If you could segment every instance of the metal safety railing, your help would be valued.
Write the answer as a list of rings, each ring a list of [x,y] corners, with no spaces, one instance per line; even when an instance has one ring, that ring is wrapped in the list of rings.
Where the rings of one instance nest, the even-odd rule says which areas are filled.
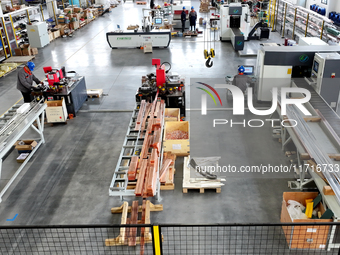
[[[340,240],[339,223],[309,223],[275,224],[229,224],[195,225],[156,224],[150,225],[92,225],[46,226],[20,226],[10,227],[4,226],[0,227],[0,254],[45,254],[117,254],[121,255],[140,254],[153,254],[157,255],[166,254],[200,254],[204,255],[213,254],[299,254],[339,254],[339,246],[330,248],[328,246],[330,228],[336,228],[334,239]]]

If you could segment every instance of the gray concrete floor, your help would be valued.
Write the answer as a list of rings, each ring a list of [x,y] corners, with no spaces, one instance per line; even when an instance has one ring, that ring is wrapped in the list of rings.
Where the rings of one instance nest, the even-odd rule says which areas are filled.
[[[120,199],[108,195],[109,187],[131,114],[126,112],[116,113],[90,113],[82,112],[74,119],[69,121],[67,125],[46,126],[45,130],[46,144],[42,146],[5,195],[0,206],[0,225],[120,223],[119,215],[111,215],[109,208],[122,205]],[[203,36],[196,38],[174,38],[168,49],[154,49],[153,53],[145,55],[140,49],[127,49],[111,50],[106,41],[106,32],[115,30],[117,24],[124,28],[131,24],[140,24],[142,7],[130,2],[119,6],[75,33],[74,37],[58,39],[39,51],[34,61],[36,65],[35,75],[43,79],[43,66],[57,67],[65,65],[67,70],[74,70],[85,76],[88,89],[102,88],[107,95],[100,99],[89,99],[81,110],[102,109],[126,110],[135,107],[134,94],[140,83],[141,76],[154,70],[151,62],[151,58],[159,58],[172,64],[172,70],[187,77],[187,100],[192,102],[192,87],[196,87],[196,80],[217,78],[222,81],[227,74],[235,74],[239,64],[255,65],[256,57],[240,58],[228,42],[215,42],[216,57],[212,68],[206,68],[203,56],[204,42]],[[225,175],[227,180],[221,194],[217,194],[212,191],[201,195],[196,191],[182,194],[182,170],[183,158],[176,161],[175,191],[162,191],[163,212],[152,213],[151,222],[173,223],[279,222],[282,193],[288,191],[287,181],[293,179],[293,173],[285,174],[248,174],[234,173]],[[220,164],[231,164],[236,166],[257,164],[288,165],[288,160],[281,149],[281,144],[271,137],[271,127],[267,126],[261,129],[239,128],[226,128],[214,134],[208,124],[212,118],[233,118],[230,111],[209,112],[209,117],[196,125],[200,119],[199,112],[193,111],[187,114],[191,122],[191,147],[193,155],[204,156],[222,156]],[[22,97],[16,89],[16,72],[0,79],[0,113],[4,112]],[[16,155],[14,151],[5,161],[0,186],[3,186],[18,165],[15,161]],[[19,214],[14,222],[9,222],[5,219],[13,218],[15,214]],[[224,105],[230,108],[231,102],[223,98]],[[193,4],[198,11],[199,1],[194,1]],[[24,137],[32,137],[29,131]],[[246,118],[253,117],[247,113]],[[208,133],[210,139],[205,139]]]

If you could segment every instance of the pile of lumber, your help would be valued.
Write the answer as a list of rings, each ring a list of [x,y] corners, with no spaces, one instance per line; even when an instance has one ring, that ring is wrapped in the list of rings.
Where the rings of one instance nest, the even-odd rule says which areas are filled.
[[[200,8],[199,12],[204,13],[210,12],[209,9],[209,3],[211,3],[207,0],[201,0],[200,4]]]
[[[128,202],[124,202],[122,206],[118,207],[111,208],[111,213],[121,213],[121,225],[126,225],[131,224],[135,225],[140,224],[150,224],[150,212],[163,211],[163,205],[153,205],[150,201],[144,200],[141,206],[138,201],[133,201],[131,206],[128,205]],[[152,238],[149,227],[141,227],[137,233],[137,227],[121,227],[119,236],[115,238],[111,239],[105,239],[105,246],[118,246],[122,245],[135,246],[138,244],[141,246],[140,250],[140,254],[143,255],[145,250],[144,247],[145,243],[152,243]],[[130,213],[130,217],[128,217],[128,213]],[[136,235],[140,232],[139,236]]]
[[[159,98],[156,97],[153,103],[149,103],[144,100],[141,101],[139,112],[137,118],[136,117],[135,131],[139,131],[140,139],[143,139],[143,145],[141,150],[139,156],[132,156],[130,162],[128,173],[128,177],[129,181],[133,181],[137,180],[135,188],[135,196],[152,197],[156,195],[157,181],[157,176],[159,171],[162,145],[162,130],[165,108],[165,102]]]

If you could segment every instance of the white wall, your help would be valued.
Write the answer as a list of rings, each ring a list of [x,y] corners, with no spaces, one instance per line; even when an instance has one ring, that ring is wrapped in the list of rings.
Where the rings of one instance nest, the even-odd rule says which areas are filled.
[[[326,5],[321,3],[321,0],[307,0],[306,3],[306,8],[309,9],[310,9],[310,5],[316,4],[317,5],[321,7],[326,8],[326,16],[328,19],[328,13],[332,11],[335,11],[340,12],[340,2],[337,0],[328,0],[328,4]],[[336,7],[338,6],[339,8]]]

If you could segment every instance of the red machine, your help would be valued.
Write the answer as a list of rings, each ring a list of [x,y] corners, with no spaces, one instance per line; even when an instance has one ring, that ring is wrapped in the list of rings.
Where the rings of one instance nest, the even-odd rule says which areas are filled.
[[[48,67],[44,67],[43,69],[46,74],[47,80],[48,80],[48,84],[51,86],[55,85],[55,83],[59,83],[64,77],[65,68],[64,67],[58,70],[59,69],[52,69],[52,67],[50,66]]]
[[[156,85],[157,87],[162,86],[160,87],[164,86],[165,82],[166,82],[166,78],[165,65],[161,65],[161,60],[159,59],[152,59],[152,66],[153,64],[156,68]]]

